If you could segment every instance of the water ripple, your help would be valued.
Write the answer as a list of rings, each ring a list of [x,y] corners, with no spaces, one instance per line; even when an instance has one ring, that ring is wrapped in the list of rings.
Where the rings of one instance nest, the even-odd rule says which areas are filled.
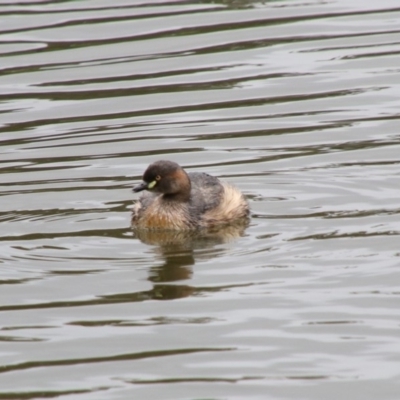
[[[349,2],[344,0],[320,1],[161,1],[99,0],[66,2],[4,2],[0,7],[1,23],[0,132],[2,188],[0,210],[0,313],[0,399],[72,396],[78,400],[122,398],[192,399],[194,386],[197,398],[229,398],[320,399],[355,398],[392,400],[399,391],[398,282],[400,216],[399,105],[400,7],[396,0]],[[252,215],[250,226],[234,227],[210,235],[156,232],[134,233],[130,228],[130,208],[135,197],[131,190],[149,163],[161,158],[176,160],[189,171],[204,171],[237,185],[249,199]]]

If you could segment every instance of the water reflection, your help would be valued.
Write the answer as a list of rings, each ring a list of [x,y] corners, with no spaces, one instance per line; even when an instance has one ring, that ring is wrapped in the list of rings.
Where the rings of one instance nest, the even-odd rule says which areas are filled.
[[[227,243],[236,239],[243,235],[245,230],[249,223],[248,219],[237,221],[229,225],[214,229],[195,231],[180,231],[134,230],[134,237],[139,239],[144,243],[151,245],[158,245],[164,254],[169,252],[171,254],[177,251],[185,249],[192,249],[208,247],[216,244]]]
[[[222,227],[217,229],[198,231],[166,231],[134,230],[134,237],[139,239],[143,243],[153,246],[152,250],[156,255],[155,259],[162,259],[162,264],[158,266],[154,266],[150,268],[149,276],[148,280],[154,283],[154,289],[147,293],[151,298],[161,300],[168,300],[187,297],[194,293],[196,289],[187,285],[172,285],[169,283],[187,280],[191,279],[193,271],[192,267],[196,262],[196,258],[209,259],[218,255],[219,251],[213,251],[217,245],[225,243],[231,242],[244,235],[245,230],[249,222],[248,220],[241,220],[231,225]],[[197,251],[207,249],[206,253]]]

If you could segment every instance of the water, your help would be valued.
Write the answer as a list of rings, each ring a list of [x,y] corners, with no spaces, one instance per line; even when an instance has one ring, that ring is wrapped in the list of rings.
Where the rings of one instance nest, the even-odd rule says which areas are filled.
[[[400,145],[399,123],[400,89],[400,5],[397,0],[367,1],[153,1],[55,1],[1,1],[0,86],[1,193],[0,212],[0,399],[178,399],[193,400],[258,399],[335,400],[340,398],[397,400],[400,392],[400,325],[399,321]],[[132,201],[137,196],[130,191],[150,162],[161,158],[175,160],[191,171],[204,171],[234,183],[248,196],[253,213],[248,229],[228,230],[206,238],[157,235],[135,237],[129,226]]]

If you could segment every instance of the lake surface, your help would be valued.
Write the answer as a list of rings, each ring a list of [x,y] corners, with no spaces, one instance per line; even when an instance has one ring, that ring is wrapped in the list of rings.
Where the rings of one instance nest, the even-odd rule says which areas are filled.
[[[1,142],[0,265],[0,399],[37,399],[52,398],[82,400],[140,399],[153,400],[311,400],[364,399],[396,400],[400,398],[400,9],[399,0],[175,1],[93,0],[11,1],[0,1],[0,138]],[[253,214],[247,230],[225,230],[206,238],[160,235],[135,235],[130,226],[130,209],[137,196],[131,190],[149,163],[159,159],[172,159],[191,171],[203,171],[235,184],[248,197]]]

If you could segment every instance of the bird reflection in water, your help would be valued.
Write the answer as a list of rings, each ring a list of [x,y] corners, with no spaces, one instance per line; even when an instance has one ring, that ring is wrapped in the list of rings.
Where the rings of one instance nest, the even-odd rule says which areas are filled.
[[[213,249],[216,245],[231,242],[244,235],[245,230],[248,225],[248,219],[237,221],[233,224],[213,230],[195,231],[178,231],[134,230],[134,237],[145,243],[153,246],[154,251],[163,261],[162,265],[151,267],[150,272],[149,280],[155,284],[149,295],[154,299],[163,300],[168,300],[186,297],[205,291],[188,285],[180,285],[172,282],[184,281],[190,279],[193,273],[192,266],[196,263],[196,259],[209,259],[217,256],[223,250],[219,249]],[[207,249],[209,251],[199,251]]]

